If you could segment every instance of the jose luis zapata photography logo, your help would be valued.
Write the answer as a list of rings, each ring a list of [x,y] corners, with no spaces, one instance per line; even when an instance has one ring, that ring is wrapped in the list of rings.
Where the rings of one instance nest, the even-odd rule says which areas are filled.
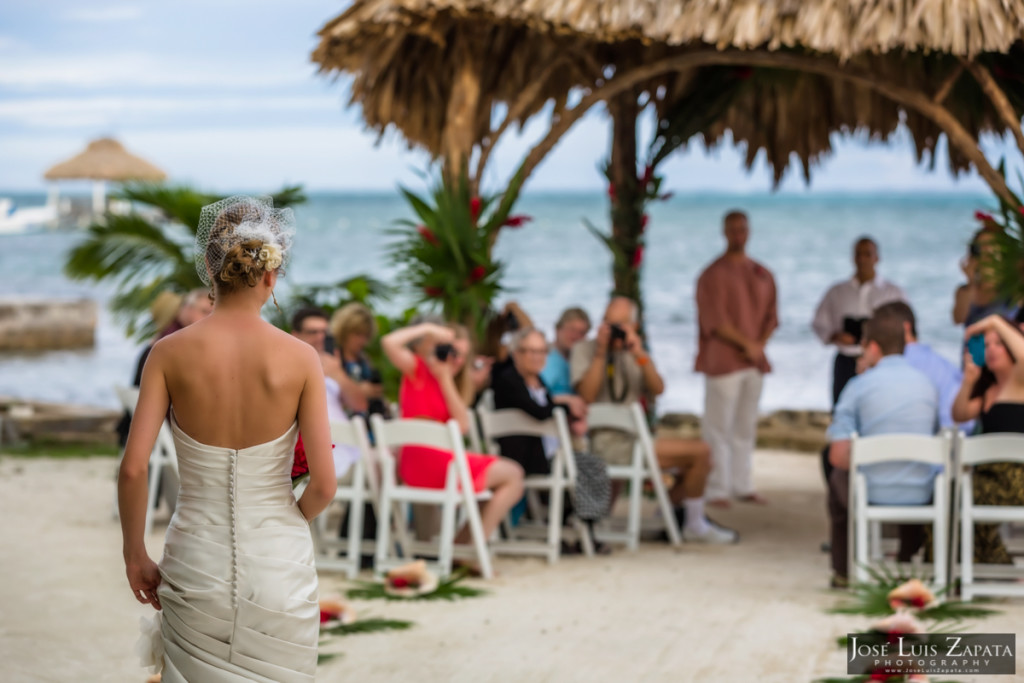
[[[888,634],[874,632],[848,634],[847,647],[847,674],[1015,674],[1015,634],[958,634],[954,633]]]

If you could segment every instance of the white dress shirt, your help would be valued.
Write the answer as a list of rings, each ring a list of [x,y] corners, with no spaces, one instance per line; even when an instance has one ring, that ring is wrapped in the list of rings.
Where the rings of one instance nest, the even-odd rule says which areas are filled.
[[[870,318],[874,310],[880,306],[895,301],[907,301],[906,295],[900,287],[877,275],[874,279],[861,284],[856,277],[836,283],[827,292],[817,308],[812,323],[813,329],[823,343],[828,344],[836,333],[843,331],[844,318],[849,317],[860,319]],[[859,356],[861,352],[860,345],[838,345],[839,354],[854,357]]]

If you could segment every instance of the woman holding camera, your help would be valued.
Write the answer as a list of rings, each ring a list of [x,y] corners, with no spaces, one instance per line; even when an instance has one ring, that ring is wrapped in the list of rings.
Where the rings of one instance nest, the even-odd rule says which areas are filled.
[[[471,416],[468,406],[474,390],[472,357],[468,331],[459,325],[454,327],[431,322],[423,322],[388,333],[381,340],[382,349],[390,361],[402,374],[399,402],[402,417],[425,419],[444,422],[454,418],[463,434],[469,432]],[[523,494],[523,469],[517,462],[501,457],[466,453],[475,491],[492,490],[492,498],[482,506],[481,518],[486,538],[490,536]],[[399,475],[406,485],[443,489],[452,453],[429,447],[405,446],[399,456]],[[459,543],[469,542],[469,531],[463,528],[455,540]]]

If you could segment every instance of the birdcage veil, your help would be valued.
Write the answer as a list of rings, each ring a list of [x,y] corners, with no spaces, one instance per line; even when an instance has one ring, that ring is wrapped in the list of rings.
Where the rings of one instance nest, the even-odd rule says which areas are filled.
[[[274,209],[272,197],[238,195],[221,200],[203,207],[201,213],[195,241],[195,262],[198,273],[205,285],[212,287],[214,280],[223,268],[226,255],[237,245],[252,242],[259,242],[259,246],[253,246],[254,256],[261,254],[263,263],[271,270],[284,267],[288,260],[295,231],[294,213],[290,208]]]

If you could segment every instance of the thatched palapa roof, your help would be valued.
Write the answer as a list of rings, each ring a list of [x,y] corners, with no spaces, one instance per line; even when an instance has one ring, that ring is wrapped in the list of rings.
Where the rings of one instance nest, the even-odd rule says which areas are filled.
[[[675,46],[696,43],[743,49],[801,47],[845,59],[858,54],[897,51],[933,51],[969,58],[985,52],[1005,53],[1014,42],[1024,39],[1024,0],[471,0],[357,0],[350,9],[326,25],[319,35],[325,40],[348,37],[382,28],[429,34],[432,23],[447,16],[465,19],[484,14],[493,22],[525,25],[540,32],[566,32],[609,43],[633,39]]]
[[[90,142],[85,150],[77,155],[50,168],[43,176],[48,180],[75,179],[86,179],[112,181],[142,180],[149,181],[160,181],[166,178],[164,171],[145,160],[128,152],[120,143],[111,138],[102,138]]]
[[[710,55],[737,52],[751,55],[751,66],[758,66],[755,53],[795,53],[814,56],[842,67],[861,67],[941,97],[972,136],[1005,129],[974,80],[961,69],[960,59],[1001,59],[1007,67],[1024,63],[1024,0],[532,0],[356,0],[350,8],[321,28],[319,44],[312,57],[323,73],[352,74],[351,103],[360,105],[368,127],[382,134],[393,125],[409,143],[437,156],[444,153],[454,83],[470,63],[480,83],[479,104],[470,127],[473,140],[487,142],[495,113],[510,109],[514,123],[521,123],[553,101],[556,117],[572,91],[592,90],[617,71],[668,56],[701,51]],[[758,76],[736,93],[727,109],[700,131],[711,144],[729,130],[735,140],[748,142],[748,164],[762,148],[779,178],[795,152],[808,174],[810,164],[829,151],[832,132],[860,130],[885,139],[904,121],[913,135],[919,157],[934,150],[942,131],[934,122],[859,83],[808,73],[758,68]],[[658,76],[643,86],[662,114],[682,97],[700,97],[710,68],[714,78],[729,78],[730,68],[700,66]],[[954,171],[966,168],[967,160],[951,149],[950,161]]]

